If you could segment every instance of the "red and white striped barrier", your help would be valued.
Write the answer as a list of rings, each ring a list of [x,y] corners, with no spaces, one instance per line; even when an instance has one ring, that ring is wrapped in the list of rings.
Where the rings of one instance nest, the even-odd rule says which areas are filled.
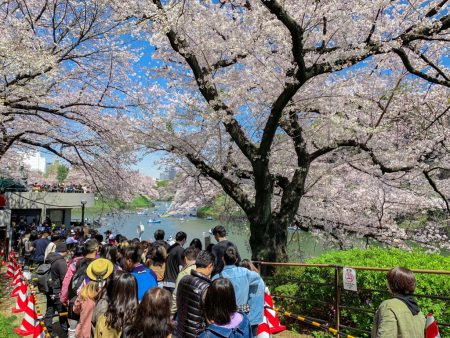
[[[40,326],[40,323],[37,317],[35,302],[35,297],[32,293],[28,298],[27,305],[24,311],[24,317],[21,324],[20,328],[16,328],[15,331],[22,336],[27,336],[35,333],[36,326]]]
[[[274,306],[273,300],[270,294],[270,292],[267,287],[264,294],[264,302],[265,300],[264,309],[264,322],[258,326],[257,338],[263,338],[270,337],[270,334],[274,334],[286,330],[286,326],[280,324],[277,313],[273,310]]]
[[[19,267],[14,274],[13,280],[10,283],[11,286],[14,286],[18,285],[21,280],[22,280],[21,275],[21,270]]]
[[[10,297],[13,298],[13,297],[17,297],[19,295],[19,291],[21,287],[24,283],[22,279],[21,278],[18,284],[17,284],[11,293]]]
[[[3,277],[8,278],[13,278],[14,274],[18,267],[17,266],[15,262],[9,261],[8,263],[7,270],[6,274],[3,275]]]
[[[434,318],[435,317],[431,314],[428,314],[426,317],[426,333],[425,338],[439,338],[441,337],[439,331],[436,321]]]
[[[44,338],[48,337],[48,336],[45,331],[41,322],[38,322],[38,324],[35,328],[34,331],[33,338]]]
[[[17,298],[16,305],[12,310],[13,313],[17,313],[25,311],[27,307],[28,303],[28,298],[27,294],[28,286],[24,283],[22,283],[19,290]]]

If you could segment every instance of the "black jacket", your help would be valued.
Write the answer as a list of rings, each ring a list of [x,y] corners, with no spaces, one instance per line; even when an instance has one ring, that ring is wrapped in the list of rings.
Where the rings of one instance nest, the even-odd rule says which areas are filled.
[[[171,287],[175,288],[175,282],[180,271],[180,266],[183,266],[184,264],[183,256],[184,250],[180,243],[177,242],[168,249],[167,253],[168,255],[166,261],[165,273],[164,277],[164,281],[173,283]]]
[[[205,292],[212,282],[207,276],[193,270],[191,274],[182,278],[178,285],[177,292],[177,324],[174,336],[180,338],[194,338],[204,331],[206,325],[203,313],[203,304]]]
[[[53,294],[59,294],[63,281],[67,271],[67,264],[63,256],[58,253],[53,252],[48,254],[46,261],[51,265],[50,271],[53,282],[52,284]]]

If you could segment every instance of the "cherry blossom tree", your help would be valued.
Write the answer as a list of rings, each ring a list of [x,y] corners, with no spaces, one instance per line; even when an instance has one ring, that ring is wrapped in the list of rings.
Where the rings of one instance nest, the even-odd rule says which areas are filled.
[[[154,0],[143,3],[115,3],[117,12],[135,18],[136,26],[156,48],[152,56],[159,64],[145,71],[149,82],[147,95],[153,98],[153,106],[142,113],[140,122],[132,126],[146,149],[167,151],[177,157],[177,163],[186,168],[187,163],[199,173],[213,181],[243,209],[250,223],[250,244],[254,260],[286,261],[287,226],[295,223],[304,228],[319,227],[328,231],[354,231],[382,240],[403,242],[407,235],[398,226],[398,217],[406,211],[439,208],[448,211],[448,129],[450,76],[448,66],[450,18],[447,1],[318,1],[272,0],[170,1]]]
[[[126,112],[136,104],[134,87],[131,80],[132,64],[140,55],[120,37],[126,27],[126,20],[113,19],[108,1],[34,0],[14,0],[0,2],[0,124],[1,131],[0,144],[0,160],[9,152],[15,152],[38,148],[51,153],[65,160],[72,165],[80,166],[94,181],[98,180],[116,182],[121,180],[122,172],[135,159],[128,156],[131,146],[122,127]]]

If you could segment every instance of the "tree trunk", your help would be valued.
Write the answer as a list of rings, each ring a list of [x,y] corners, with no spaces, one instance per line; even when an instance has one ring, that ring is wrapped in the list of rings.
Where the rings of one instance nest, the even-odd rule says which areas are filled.
[[[275,221],[272,221],[268,223],[261,223],[250,220],[250,229],[251,233],[249,242],[252,252],[252,260],[272,262],[286,262],[288,258],[287,253],[287,228],[288,224],[281,224]]]

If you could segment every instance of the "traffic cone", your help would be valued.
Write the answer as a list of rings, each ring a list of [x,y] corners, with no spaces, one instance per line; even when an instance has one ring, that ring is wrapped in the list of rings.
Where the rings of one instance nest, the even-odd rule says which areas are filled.
[[[270,334],[274,334],[286,330],[286,326],[280,324],[277,313],[276,312],[273,308],[274,308],[274,304],[268,288],[266,288],[264,295],[264,322],[268,324]]]
[[[35,299],[34,294],[31,294],[28,298],[27,306],[24,311],[24,317],[21,324],[20,328],[18,328],[14,329],[14,331],[23,336],[27,336],[33,334],[34,334],[36,325],[39,325],[35,308]]]
[[[15,263],[16,255],[14,249],[11,248],[11,251],[9,252],[9,256],[8,256],[10,261],[14,261]]]
[[[17,283],[15,288],[14,289],[11,293],[10,297],[17,297],[19,295],[19,291],[22,285],[25,284],[23,280],[22,279],[21,277],[18,283]]]
[[[17,268],[14,262],[10,261],[11,262],[8,262],[7,270],[6,274],[3,275],[4,278],[12,278],[14,276],[14,272],[15,272]]]
[[[16,305],[12,310],[13,313],[17,313],[25,311],[27,307],[28,302],[27,291],[28,288],[26,284],[21,284],[21,285],[16,302]]]
[[[435,317],[431,314],[428,314],[426,317],[426,333],[425,338],[439,338],[441,337],[439,331],[436,321],[434,318]]]
[[[13,280],[10,283],[11,286],[16,286],[19,282],[19,281],[21,278],[21,271],[19,267],[14,274]]]
[[[33,338],[45,338],[51,336],[45,331],[47,331],[45,327],[44,322],[38,322],[38,323],[35,328],[33,336]]]
[[[270,329],[268,323],[264,322],[265,323],[261,323],[258,327],[256,338],[269,338],[271,337],[270,333]]]

